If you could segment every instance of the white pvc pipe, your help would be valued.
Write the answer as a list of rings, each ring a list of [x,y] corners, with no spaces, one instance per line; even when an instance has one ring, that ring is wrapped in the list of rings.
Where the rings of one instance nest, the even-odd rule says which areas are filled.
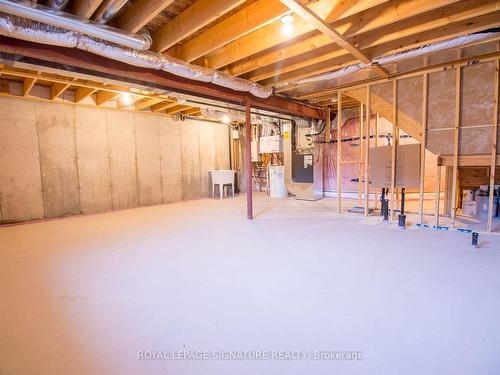
[[[150,48],[152,41],[150,35],[139,35],[126,32],[106,26],[96,24],[88,20],[81,18],[27,1],[21,0],[0,0],[0,12],[10,14],[64,29],[73,31],[133,49],[146,50]]]

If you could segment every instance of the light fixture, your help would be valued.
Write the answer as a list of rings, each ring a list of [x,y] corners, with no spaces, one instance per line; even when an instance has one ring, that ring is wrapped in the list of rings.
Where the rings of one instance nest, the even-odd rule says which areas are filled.
[[[294,27],[293,23],[295,18],[291,15],[286,15],[281,18],[281,22],[283,23],[281,30],[282,34],[286,36],[290,36],[292,35],[294,31]]]
[[[130,105],[132,102],[132,98],[130,94],[128,93],[124,93],[122,94],[121,95],[121,100],[124,105]]]
[[[226,114],[225,113],[222,117],[221,121],[222,119],[222,123],[223,122],[227,124],[229,124],[230,120],[230,117]]]

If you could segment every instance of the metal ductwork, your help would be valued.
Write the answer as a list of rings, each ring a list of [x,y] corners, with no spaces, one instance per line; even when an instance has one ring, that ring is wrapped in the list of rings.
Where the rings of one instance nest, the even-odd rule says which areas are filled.
[[[98,24],[88,20],[70,15],[70,14],[59,11],[27,1],[21,0],[0,0],[0,12],[24,18],[63,29],[72,31],[126,47],[139,50],[146,50],[151,47],[152,41],[150,35],[139,35],[126,32],[121,30]]]
[[[96,23],[103,24],[107,23],[116,16],[116,15],[123,7],[129,0],[107,0],[98,10],[96,14],[93,18]]]
[[[231,76],[222,72],[188,63],[170,56],[150,51],[141,51],[108,43],[88,37],[79,33],[14,16],[0,13],[0,35],[38,43],[71,48],[75,48],[128,64],[140,67],[165,71],[174,75],[197,81],[208,82],[237,91],[250,93],[258,98],[267,98],[273,93],[272,89],[251,81]],[[5,0],[0,0],[0,4],[4,4]]]
[[[276,86],[277,89],[290,89],[318,82],[333,81],[338,78],[353,74],[365,69],[370,68],[373,64],[377,64],[381,66],[409,59],[428,55],[433,53],[440,52],[466,46],[498,37],[500,33],[494,32],[486,32],[482,33],[472,34],[454,38],[440,42],[434,43],[417,48],[393,54],[376,57],[371,64],[358,63],[350,65],[340,69],[294,81],[285,82]]]
[[[47,3],[47,5],[53,9],[59,10],[63,10],[67,4],[69,0],[49,0]]]

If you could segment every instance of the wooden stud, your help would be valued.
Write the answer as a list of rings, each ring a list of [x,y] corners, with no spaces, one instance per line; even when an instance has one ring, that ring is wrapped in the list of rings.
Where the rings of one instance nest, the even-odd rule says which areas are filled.
[[[451,212],[452,226],[455,227],[457,196],[458,165],[459,151],[459,138],[460,134],[459,130],[460,126],[460,113],[461,81],[461,68],[457,67],[455,71],[456,72],[455,77],[455,108],[454,131],[453,163],[452,189],[451,192]]]
[[[371,129],[371,88],[369,84],[366,88],[366,127],[365,152],[364,164],[365,194],[365,198],[364,211],[365,217],[369,216],[369,201],[370,191],[369,160],[370,141]]]
[[[341,147],[342,149],[341,141],[341,131],[343,119],[342,116],[342,92],[338,90],[337,95],[338,98],[337,101],[338,110],[337,108],[337,170],[337,213],[341,215],[341,209],[342,201],[341,197],[342,193],[341,168]]]
[[[425,154],[426,150],[427,128],[427,122],[428,100],[428,74],[424,72],[423,79],[423,86],[422,113],[422,139],[421,143],[420,156],[420,172],[419,195],[419,209],[418,213],[419,217],[419,223],[422,224],[423,220],[425,185]]]
[[[439,156],[438,158],[438,162],[436,168],[436,185],[435,200],[434,221],[434,225],[435,227],[439,226],[440,210],[440,197],[441,175],[441,167],[439,163]]]
[[[247,200],[247,218],[251,220],[253,217],[253,194],[252,173],[251,150],[252,129],[251,118],[251,105],[248,99],[245,104],[245,162],[246,178]]]
[[[495,77],[494,100],[493,123],[492,135],[491,156],[490,175],[489,190],[488,213],[487,228],[487,232],[491,232],[492,230],[493,205],[494,195],[495,178],[496,168],[496,161],[497,157],[496,152],[497,147],[498,127],[499,95],[499,79],[500,61],[497,59],[495,66]]]
[[[393,108],[392,112],[393,120],[392,134],[391,161],[391,185],[390,189],[391,209],[391,220],[394,220],[395,214],[395,196],[396,180],[396,176],[397,146],[399,142],[398,119],[397,93],[397,80],[393,80]]]
[[[376,113],[375,124],[375,147],[378,147],[379,145],[379,123],[380,117],[378,113]],[[379,203],[378,193],[376,189],[374,193],[375,204],[375,208],[378,209],[378,201]]]
[[[364,144],[364,109],[363,103],[360,102],[359,107],[359,154],[358,177],[358,205],[360,206],[362,205],[363,185],[363,166]]]

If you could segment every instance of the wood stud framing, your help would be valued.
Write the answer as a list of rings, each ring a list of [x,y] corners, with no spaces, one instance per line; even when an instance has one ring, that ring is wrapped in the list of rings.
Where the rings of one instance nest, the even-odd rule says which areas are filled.
[[[342,209],[341,205],[342,203],[342,186],[341,163],[341,151],[342,147],[341,142],[341,131],[343,119],[342,116],[342,91],[338,91],[337,96],[338,99],[337,102],[338,107],[337,112],[337,153],[336,151],[337,160],[337,213],[341,215]]]
[[[397,91],[397,80],[394,80],[392,86],[392,96],[393,100],[392,107],[393,125],[392,129],[391,168],[391,176],[390,199],[390,206],[391,214],[390,216],[391,220],[394,220],[395,214],[395,200],[396,178],[396,170],[397,152],[397,148],[399,140],[398,120]]]
[[[420,152],[420,172],[419,195],[419,206],[418,213],[419,217],[418,220],[420,224],[423,224],[424,203],[425,187],[424,180],[425,182],[425,156],[427,144],[426,145],[427,137],[427,122],[428,100],[428,74],[424,73],[423,77],[422,110],[422,138]]]
[[[371,125],[371,88],[369,84],[366,88],[366,127],[365,151],[364,166],[364,179],[365,195],[364,212],[365,216],[369,216],[370,186],[369,164]]]
[[[491,159],[490,171],[489,194],[488,208],[487,229],[487,233],[492,231],[493,203],[494,199],[495,199],[494,194],[495,177],[497,160],[497,146],[498,128],[499,94],[499,78],[500,62],[498,59],[495,64],[494,99],[493,123],[492,132]]]
[[[451,192],[451,214],[452,224],[454,227],[455,223],[457,206],[457,193],[458,171],[459,145],[460,130],[460,126],[461,86],[461,68],[457,67],[455,71],[455,108],[454,131],[453,163],[452,189]]]

